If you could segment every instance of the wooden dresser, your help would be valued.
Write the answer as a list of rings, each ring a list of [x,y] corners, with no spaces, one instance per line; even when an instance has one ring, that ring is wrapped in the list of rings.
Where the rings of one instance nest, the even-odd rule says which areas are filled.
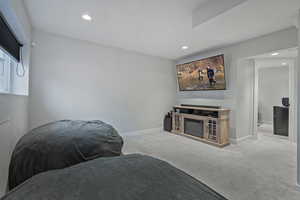
[[[223,147],[230,144],[229,139],[229,116],[230,110],[216,107],[187,106],[181,105],[183,106],[174,106],[174,109],[172,113],[172,133],[189,137],[200,141],[220,147]]]

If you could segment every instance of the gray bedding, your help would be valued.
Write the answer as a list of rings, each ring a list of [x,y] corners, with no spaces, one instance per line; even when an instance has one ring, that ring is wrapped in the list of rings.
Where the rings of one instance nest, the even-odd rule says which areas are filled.
[[[68,168],[46,172],[40,174],[33,177],[18,187],[13,190],[0,200],[226,200],[226,199],[205,185],[178,169],[165,162],[148,156],[136,155],[128,155],[119,157],[101,158],[78,164]]]
[[[102,157],[120,156],[123,144],[123,139],[112,126],[100,121],[77,121],[63,120],[44,125],[32,130],[20,139],[13,152],[10,164],[9,173],[9,189],[11,190],[33,176],[39,173],[55,169],[60,169],[97,158]]]

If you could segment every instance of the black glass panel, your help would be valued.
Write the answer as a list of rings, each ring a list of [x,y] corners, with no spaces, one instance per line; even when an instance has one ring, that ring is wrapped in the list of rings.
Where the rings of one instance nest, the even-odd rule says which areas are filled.
[[[184,130],[185,134],[186,134],[198,137],[203,138],[204,134],[204,126],[203,128],[204,122],[202,120],[186,119],[184,121]]]

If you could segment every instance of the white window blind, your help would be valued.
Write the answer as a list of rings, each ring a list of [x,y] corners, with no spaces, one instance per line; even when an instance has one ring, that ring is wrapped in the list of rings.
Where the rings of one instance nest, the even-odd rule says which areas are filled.
[[[11,61],[10,57],[6,54],[0,49],[0,92],[5,93],[9,93],[10,91],[11,69]]]

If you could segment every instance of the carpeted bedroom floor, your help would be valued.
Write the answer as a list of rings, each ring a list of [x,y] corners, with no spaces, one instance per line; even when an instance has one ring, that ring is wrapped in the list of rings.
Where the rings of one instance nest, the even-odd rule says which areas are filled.
[[[286,140],[279,138],[260,135],[258,140],[250,139],[244,141],[237,145],[231,145],[222,149],[211,146],[191,139],[160,131],[139,135],[125,136],[124,154],[135,153],[139,153],[153,156],[169,162],[178,168],[186,172],[209,186],[226,197],[231,200],[300,200],[300,191],[296,186],[296,145]]]

